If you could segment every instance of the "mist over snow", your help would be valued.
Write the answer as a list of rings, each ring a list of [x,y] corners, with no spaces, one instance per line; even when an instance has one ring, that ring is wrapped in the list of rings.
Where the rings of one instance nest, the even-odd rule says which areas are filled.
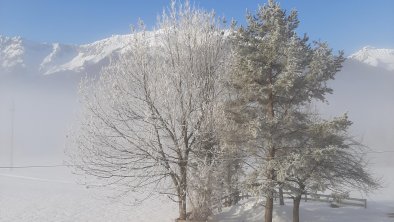
[[[0,36],[0,106],[1,130],[0,141],[2,157],[6,159],[10,144],[12,106],[15,106],[14,119],[16,162],[19,156],[48,156],[52,154],[58,158],[62,158],[66,132],[72,124],[77,112],[78,102],[77,90],[79,80],[87,74],[94,74],[99,73],[100,69],[108,63],[111,56],[115,56],[127,52],[132,35],[115,35],[109,38],[83,45],[69,45],[58,43],[36,43],[20,37],[12,37]],[[394,150],[394,115],[394,98],[394,49],[378,49],[368,46],[353,54],[347,59],[341,72],[337,74],[335,81],[331,81],[334,93],[328,96],[328,104],[318,104],[324,114],[330,117],[346,112],[354,123],[353,130],[354,135],[373,150]],[[378,164],[391,164],[390,156],[380,155],[374,155],[372,161]]]
[[[394,116],[391,114],[394,113],[394,70],[389,69],[390,65],[386,64],[379,66],[371,65],[367,62],[353,57],[353,55],[365,52],[365,48],[351,56],[346,60],[342,69],[336,76],[334,81],[329,82],[333,89],[333,93],[327,96],[328,103],[317,105],[326,116],[331,117],[347,112],[353,124],[351,132],[355,138],[371,149],[370,151],[381,151],[394,150]],[[369,154],[372,165],[394,165],[391,161],[393,157],[389,152],[387,155],[379,153],[380,154]],[[375,54],[376,58],[384,56]],[[380,50],[384,52],[391,50]]]
[[[12,127],[14,131],[13,141],[14,153],[14,162],[19,165],[28,163],[31,159],[56,159],[56,163],[61,163],[63,159],[63,153],[66,134],[69,129],[70,124],[75,117],[78,105],[77,100],[77,88],[79,79],[73,78],[65,78],[68,76],[38,77],[28,77],[24,78],[20,77],[14,78],[3,78],[0,82],[0,155],[1,165],[9,165],[9,160],[12,138]]]
[[[99,73],[102,67],[108,64],[111,56],[117,56],[127,51],[132,35],[118,35],[84,45],[70,45],[58,43],[36,43],[20,37],[12,37],[0,36],[0,166],[10,165],[10,151],[13,137],[14,157],[14,165],[41,164],[62,164],[67,139],[66,136],[77,117],[79,105],[78,100],[78,84],[81,78]],[[337,74],[336,79],[330,83],[334,90],[332,95],[327,96],[328,104],[316,104],[326,117],[334,117],[346,112],[354,123],[352,130],[353,135],[374,151],[394,151],[394,49],[378,49],[371,47],[366,47],[351,55],[347,59],[341,72]],[[69,175],[69,169],[65,168],[55,172],[48,172],[47,176],[56,182],[55,186],[46,185],[42,191],[47,201],[40,203],[45,210],[53,204],[70,209],[71,215],[62,215],[69,218],[83,218],[87,221],[124,221],[132,219],[129,215],[123,215],[122,207],[114,208],[113,203],[87,201],[86,189],[81,187],[64,190],[64,186],[58,184],[71,183],[72,179],[64,181],[63,175]],[[378,176],[390,172],[394,165],[392,152],[387,155],[383,154],[368,154],[373,167],[386,167],[384,172],[377,172]],[[107,214],[98,219],[72,205],[81,200],[85,198],[83,203],[91,204],[91,210],[99,215],[99,211],[108,209],[120,212],[118,218],[112,218],[113,214]],[[0,206],[7,206],[4,201],[8,201],[12,206],[20,204],[17,200],[22,198],[33,201],[42,197],[33,193],[16,193],[9,196],[0,192],[0,199],[7,197]],[[136,214],[139,221],[149,221],[142,219],[154,216],[153,221],[159,221],[167,213],[166,218],[174,218],[175,209],[172,205],[161,209],[160,213],[151,216],[149,212],[141,212],[141,218]],[[0,190],[12,192],[15,185],[23,187],[28,178],[21,176],[16,184],[8,176],[0,186]],[[77,197],[70,198],[60,203],[55,195],[63,192],[78,193]],[[5,210],[0,213],[14,219],[21,215],[27,216],[22,221],[29,221],[30,217],[22,212],[9,212]],[[36,213],[36,221],[52,221],[44,218],[49,213],[45,211]],[[164,201],[154,203],[155,211],[165,205]],[[30,171],[25,174],[42,177],[42,173]],[[43,189],[40,185],[30,183],[35,190]],[[1,170],[1,174],[8,174]],[[385,183],[389,187],[394,185]],[[44,184],[46,181],[37,181]],[[47,195],[43,190],[48,190]]]
[[[15,163],[26,163],[24,161],[35,158],[44,159],[55,159],[58,163],[62,162],[67,133],[76,117],[78,102],[77,90],[80,79],[89,74],[93,75],[99,73],[100,69],[108,63],[110,57],[123,52],[129,42],[131,35],[115,36],[110,38],[83,45],[69,45],[58,43],[36,43],[20,37],[10,37],[0,36],[0,107],[0,123],[0,157],[2,165],[8,165],[10,161],[11,131],[14,126],[14,137]],[[11,122],[14,115],[14,123]]]

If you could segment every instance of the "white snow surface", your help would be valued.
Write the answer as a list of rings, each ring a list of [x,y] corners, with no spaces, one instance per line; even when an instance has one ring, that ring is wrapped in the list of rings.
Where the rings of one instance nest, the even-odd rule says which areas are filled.
[[[301,202],[300,213],[300,221],[305,222],[392,222],[393,218],[388,215],[394,211],[394,202],[370,202],[368,208],[345,206],[338,208],[331,208],[328,203],[324,203],[311,201],[306,202]],[[264,221],[264,209],[263,204],[261,201],[254,199],[250,199],[239,204],[233,207],[227,208],[221,213],[215,216],[212,221],[217,222],[259,222]],[[273,222],[292,222],[292,202],[288,199],[284,206],[280,206],[276,203],[274,207]]]
[[[0,170],[0,221],[5,222],[107,222],[173,222],[177,215],[177,205],[165,197],[149,199],[141,205],[134,206],[124,201],[108,198],[105,194],[75,183],[76,177],[70,174],[67,168],[43,169]],[[385,187],[368,197],[368,205],[366,209],[362,207],[344,206],[337,208],[331,208],[328,203],[310,201],[306,202],[302,201],[300,209],[300,221],[309,222],[329,222],[333,221],[354,222],[392,222],[393,218],[389,218],[389,214],[394,213],[394,175],[391,168],[376,168],[380,175],[385,174]],[[217,214],[212,218],[211,222],[258,222],[263,221],[264,215],[263,200],[256,198],[250,198],[233,207],[224,208],[222,212]],[[274,205],[274,222],[292,222],[292,200],[287,200],[285,206]]]
[[[140,205],[135,206],[130,203],[107,197],[105,193],[100,193],[76,183],[76,178],[69,173],[67,168],[55,169],[40,169],[0,170],[0,221],[3,222],[131,222],[172,221],[176,216],[176,205],[171,203],[167,197],[151,199]]]
[[[360,198],[367,199],[367,208],[345,205],[338,208],[331,208],[328,203],[323,202],[309,201],[305,202],[302,199],[300,207],[300,221],[307,222],[394,222],[394,217],[388,217],[394,213],[394,168],[390,167],[377,167],[372,170],[377,177],[382,176],[382,188],[366,196],[354,191],[350,196],[354,198]],[[225,208],[219,213],[214,216],[212,222],[259,222],[264,221],[264,203],[263,199],[253,198],[249,198],[234,206]],[[291,199],[285,199],[285,206],[280,206],[275,200],[273,222],[292,222],[292,210],[293,204]]]
[[[90,66],[102,66],[101,63],[107,61],[111,55],[123,53],[128,50],[121,50],[126,48],[130,42],[132,35],[129,35],[117,35],[98,41],[89,44],[79,45],[74,45],[55,43],[51,44],[47,43],[38,43],[26,40],[20,37],[12,37],[0,36],[0,74],[7,72],[10,73],[15,72],[15,70],[27,70],[37,75],[48,75],[68,71],[80,73],[85,73]]]
[[[379,67],[386,69],[390,71],[394,71],[394,49],[381,49],[369,46],[366,46],[357,52],[349,56],[350,59],[353,59],[364,63],[372,66]]]
[[[22,56],[24,53],[24,49],[22,46],[22,40],[20,37],[16,37],[12,38],[0,36],[0,55],[1,67],[4,69],[9,68],[15,66],[23,66],[23,61]]]

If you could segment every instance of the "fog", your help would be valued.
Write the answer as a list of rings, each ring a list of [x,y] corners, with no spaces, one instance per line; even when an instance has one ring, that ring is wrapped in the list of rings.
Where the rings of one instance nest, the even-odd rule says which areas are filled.
[[[77,92],[79,80],[83,75],[74,73],[59,73],[48,76],[36,75],[25,75],[21,74],[12,76],[0,75],[0,163],[4,166],[9,165],[11,160],[11,146],[13,138],[14,165],[23,165],[29,163],[39,164],[46,163],[62,163],[64,156],[64,150],[66,142],[66,136],[77,118],[79,104]],[[345,63],[343,70],[337,74],[336,80],[329,82],[335,92],[327,97],[328,104],[319,104],[318,107],[326,117],[332,117],[347,112],[350,119],[354,124],[350,132],[357,139],[370,148],[372,152],[394,150],[394,72],[350,60]],[[393,153],[370,153],[369,157],[372,164],[382,166],[388,165],[393,166]]]
[[[345,63],[341,72],[337,74],[337,78],[329,83],[332,87],[334,91],[331,95],[327,96],[328,104],[320,106],[321,111],[326,116],[330,117],[347,112],[350,119],[353,123],[350,134],[369,148],[368,152],[373,152],[368,154],[371,165],[387,166],[386,165],[394,166],[393,159],[394,153],[383,152],[390,150],[394,152],[394,71],[388,71],[384,69],[370,66],[353,60],[349,60]],[[376,151],[384,153],[372,153]]]
[[[76,115],[78,106],[77,95],[78,77],[74,76],[70,78],[69,74],[60,74],[59,76],[27,77],[6,77],[0,84],[0,157],[1,165],[9,165],[11,161],[11,150],[13,147],[14,153],[14,165],[23,165],[28,163],[42,164],[44,160],[53,163],[62,163],[65,144],[67,134]]]

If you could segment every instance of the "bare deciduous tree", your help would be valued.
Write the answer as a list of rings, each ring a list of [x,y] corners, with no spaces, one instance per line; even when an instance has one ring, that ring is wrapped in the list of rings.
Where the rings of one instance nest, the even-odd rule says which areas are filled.
[[[189,184],[188,180],[192,161],[196,162],[197,154],[203,144],[210,146],[208,139],[210,122],[213,118],[220,93],[219,81],[225,70],[224,62],[227,50],[226,38],[223,29],[223,22],[213,14],[193,8],[187,2],[179,7],[173,2],[170,10],[160,17],[157,30],[152,32],[140,31],[134,33],[129,48],[122,58],[114,59],[108,67],[104,69],[97,81],[85,81],[81,86],[82,101],[84,105],[80,125],[74,136],[75,147],[70,150],[70,159],[77,165],[76,169],[101,181],[103,185],[114,185],[126,192],[146,190],[148,193],[155,192],[166,194],[179,204],[179,220],[185,220],[187,216],[187,192]]]

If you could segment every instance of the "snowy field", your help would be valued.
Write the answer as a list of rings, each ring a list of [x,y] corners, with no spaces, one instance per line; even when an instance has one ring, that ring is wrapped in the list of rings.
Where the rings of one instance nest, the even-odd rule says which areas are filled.
[[[166,222],[174,221],[177,215],[177,205],[165,197],[150,199],[138,206],[133,206],[124,202],[109,198],[98,192],[75,183],[76,177],[70,174],[67,168],[32,168],[28,169],[0,170],[0,222],[29,222],[33,221],[42,222],[50,221],[63,222],[85,221],[98,222]],[[330,208],[328,203],[323,203],[310,201],[301,203],[301,221],[310,222],[317,221],[321,222],[336,221],[351,222],[394,221],[394,217],[390,219],[389,214],[394,212],[394,177],[393,168],[380,168],[375,170],[385,177],[382,189],[367,197],[368,201],[368,208],[346,206],[338,208]],[[262,205],[258,200],[252,198],[236,206],[223,209],[222,213],[218,214],[213,221],[218,222],[247,222],[262,221],[264,213]],[[275,206],[274,221],[279,222],[291,221],[292,209],[292,204],[289,199],[284,206]],[[351,196],[361,198],[360,194],[355,194]]]
[[[388,213],[394,211],[394,202],[370,202],[368,208],[366,209],[359,207],[353,207],[347,206],[339,208],[330,208],[328,203],[312,202],[302,202],[300,210],[300,221],[307,222],[313,222],[317,221],[322,222],[380,222],[393,222],[394,218],[389,218]],[[253,199],[234,207],[225,209],[225,211],[215,217],[215,221],[219,222],[259,222],[263,221],[264,215],[264,207]],[[273,221],[278,222],[287,222],[292,221],[292,204],[290,200],[283,206],[275,205]]]
[[[329,203],[310,201],[306,202],[302,201],[300,208],[300,221],[307,222],[313,222],[317,221],[322,222],[394,222],[394,217],[390,217],[394,212],[394,168],[390,167],[385,167],[383,168],[376,168],[377,175],[384,176],[384,180],[382,180],[382,188],[373,193],[368,196],[363,196],[360,194],[355,193],[351,194],[351,197],[362,198],[367,198],[367,208],[350,206],[343,206],[339,208],[330,208]],[[260,199],[249,199],[233,207],[225,208],[222,213],[215,216],[214,221],[217,222],[259,222],[263,221],[264,215],[264,208]],[[276,203],[274,210],[274,217],[273,221],[278,222],[288,222],[292,221],[292,200],[286,200],[285,206],[280,206]]]
[[[176,216],[176,205],[168,202],[168,198],[158,199],[156,198],[136,207],[118,200],[109,198],[83,186],[75,183],[75,179],[68,173],[68,169],[24,169],[4,170],[0,171],[0,222],[7,222],[92,222],[119,222],[172,221]]]

